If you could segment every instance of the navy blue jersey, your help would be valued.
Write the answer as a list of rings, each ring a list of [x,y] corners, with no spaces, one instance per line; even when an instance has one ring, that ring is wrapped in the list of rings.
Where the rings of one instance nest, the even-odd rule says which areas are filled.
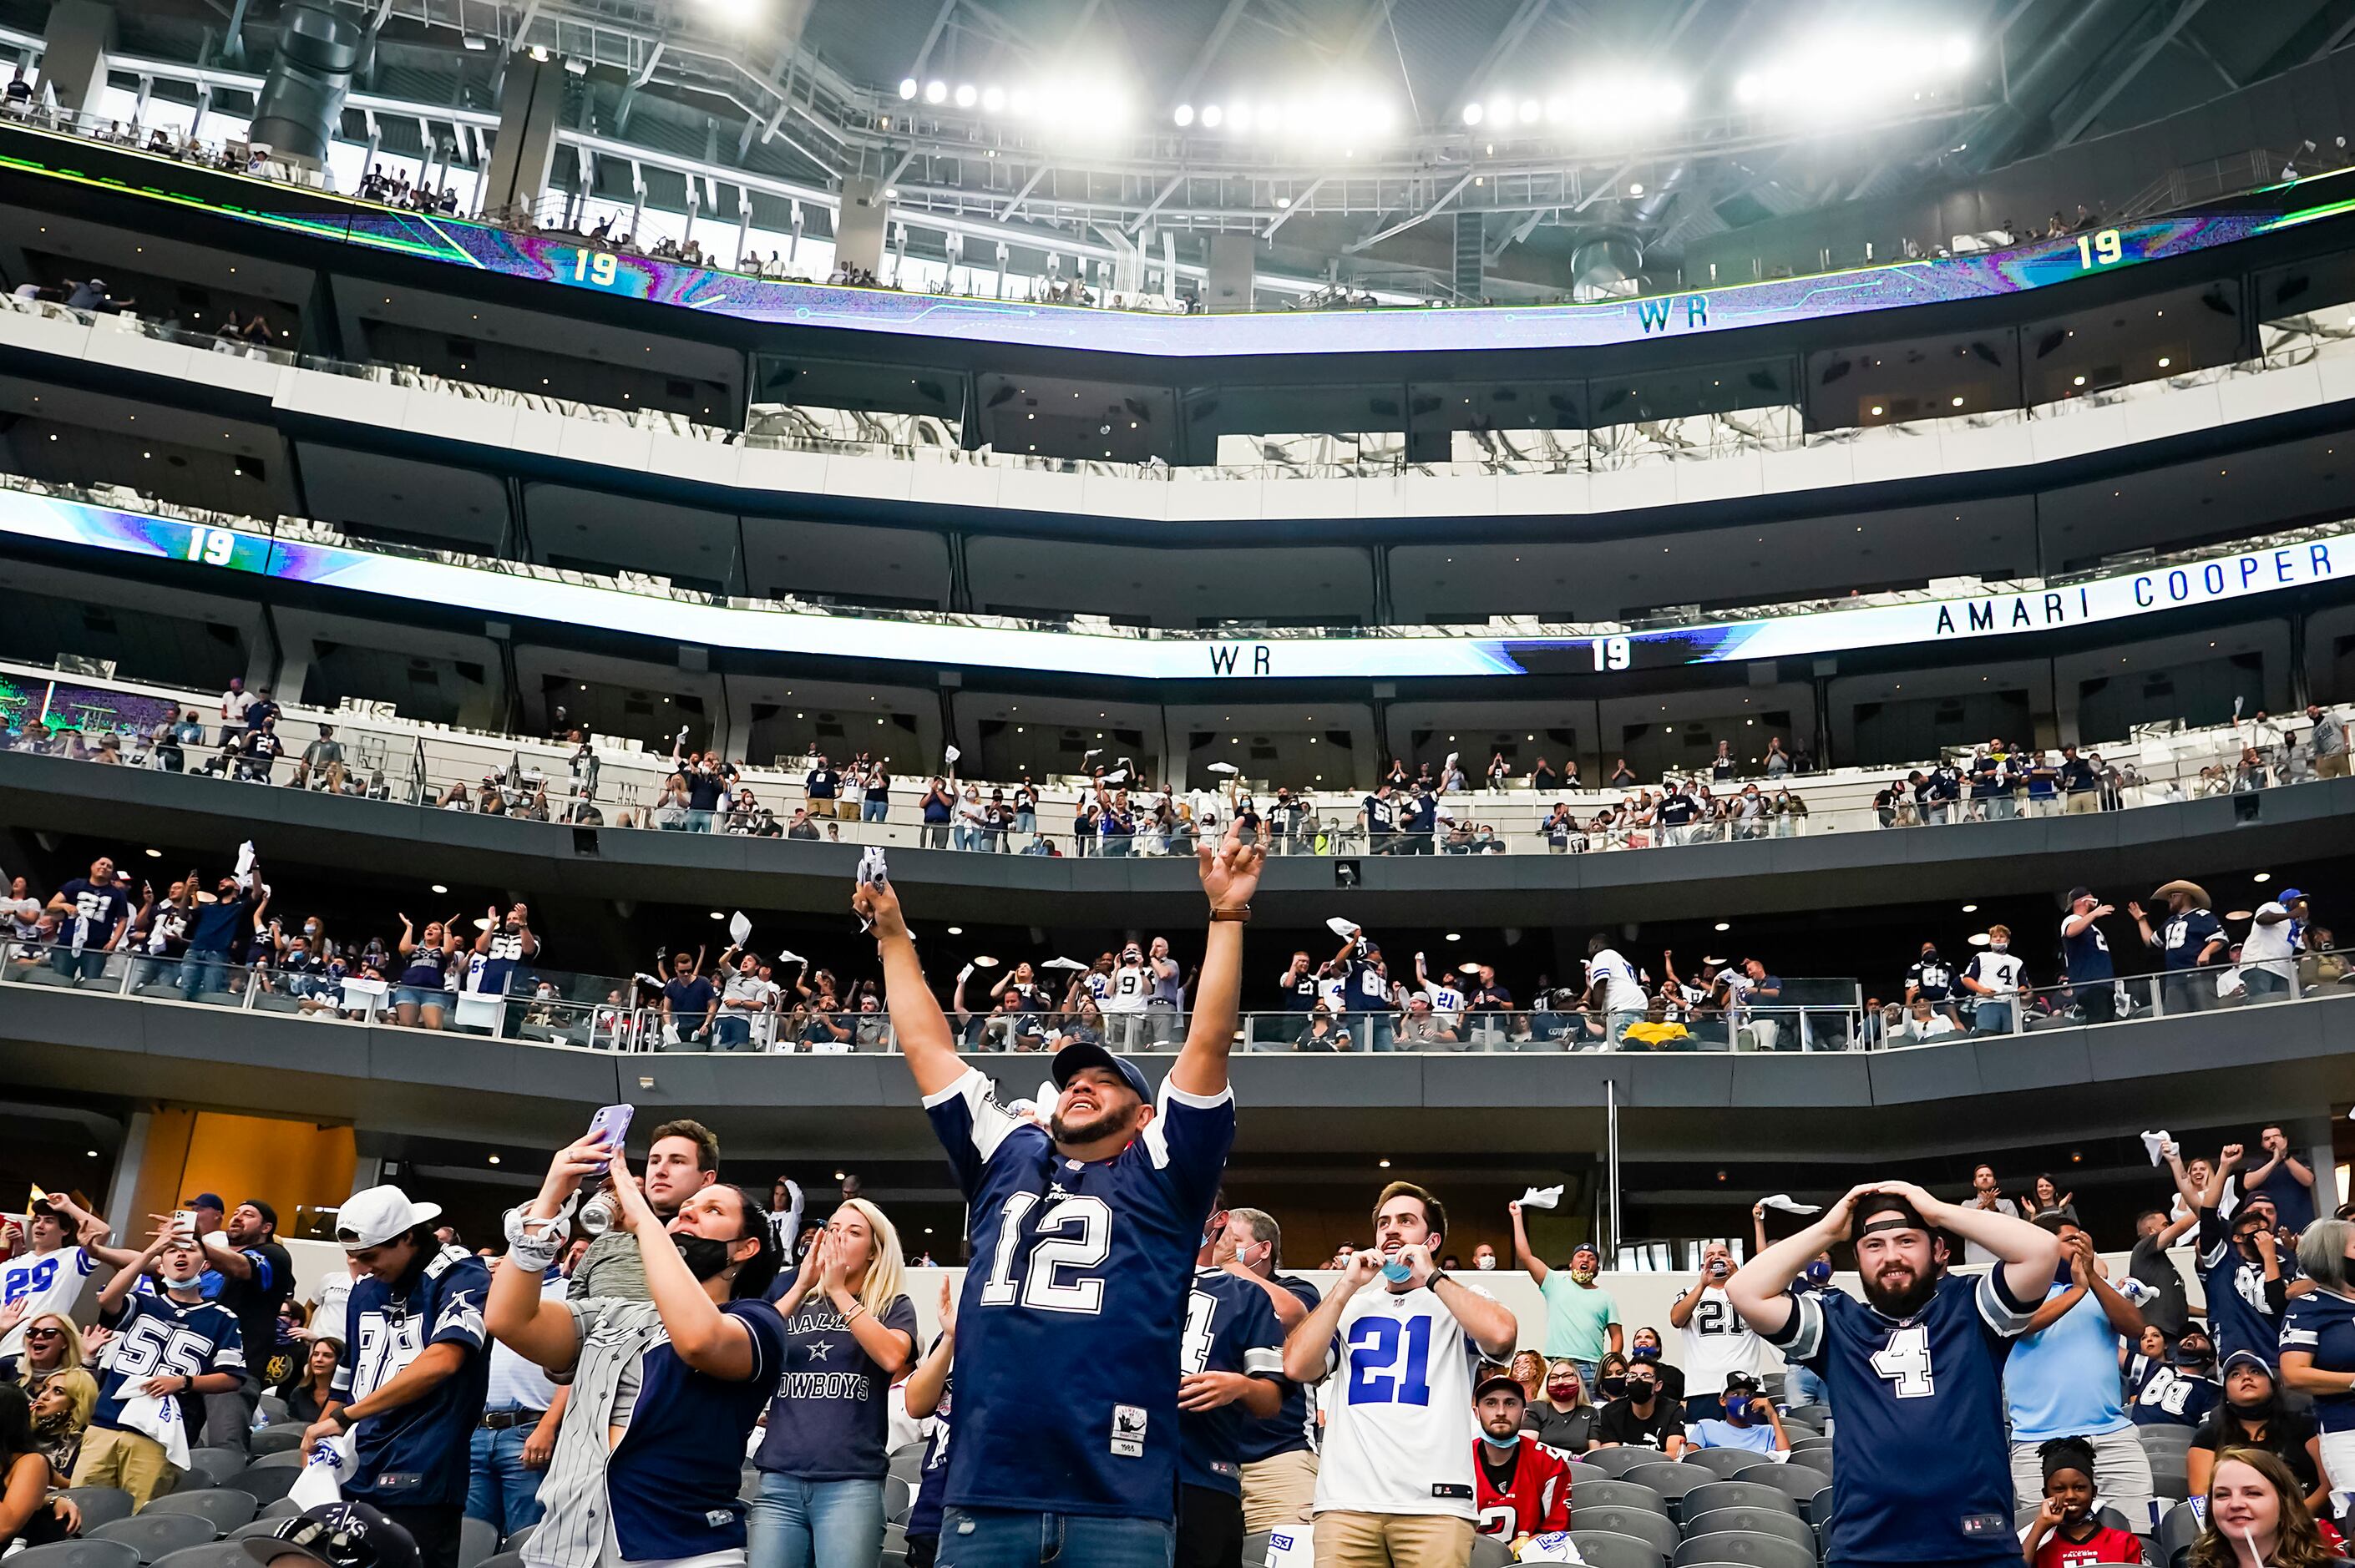
[[[1934,958],[1923,958],[1909,968],[1908,981],[1915,995],[1934,1003],[1947,1000],[1953,988],[1953,975],[1950,969]]]
[[[957,1361],[966,1407],[963,1436],[951,1453],[946,1504],[1169,1520],[1173,1514],[1178,1461],[1177,1387],[1194,1260],[1236,1128],[1231,1092],[1197,1097],[1163,1084],[1156,1115],[1139,1137],[1112,1159],[1088,1163],[1057,1155],[1047,1132],[1000,1106],[986,1076],[972,1069],[924,1103],[967,1200],[972,1259],[961,1289]]]
[[[613,1529],[624,1562],[686,1557],[744,1543],[743,1505],[739,1497],[739,1468],[749,1436],[776,1392],[787,1361],[786,1331],[779,1314],[767,1301],[739,1300],[719,1307],[748,1330],[755,1361],[751,1376],[740,1382],[713,1377],[691,1369],[663,1336],[642,1355],[639,1393],[626,1431],[608,1460],[605,1490],[612,1502]],[[720,1515],[733,1516],[731,1526],[714,1523]]]
[[[940,1531],[953,1430],[953,1397],[954,1376],[954,1370],[945,1381],[932,1415],[933,1424],[911,1510],[905,1523],[905,1534],[911,1538],[937,1537]]]
[[[2212,1339],[2220,1364],[2236,1350],[2248,1350],[2261,1356],[2269,1366],[2277,1364],[2286,1285],[2295,1274],[2294,1259],[2285,1250],[2277,1252],[2280,1278],[2267,1282],[2261,1260],[2243,1255],[2233,1242],[2228,1223],[2213,1209],[2202,1208],[2199,1219],[2197,1260],[2203,1284]]]
[[[1245,1373],[1282,1383],[1282,1330],[1263,1289],[1221,1268],[1198,1269],[1188,1303],[1181,1361],[1183,1373],[1210,1371]],[[1239,1402],[1210,1410],[1180,1414],[1180,1484],[1240,1495],[1242,1437],[1252,1417]]]
[[[1314,1450],[1316,1430],[1314,1410],[1306,1386],[1287,1381],[1279,1412],[1271,1418],[1246,1417],[1241,1441],[1241,1457],[1246,1465],[1290,1452]],[[1273,1281],[1294,1295],[1311,1312],[1319,1305],[1321,1298],[1316,1287],[1304,1278],[1278,1273]]]
[[[2012,1343],[2041,1301],[2014,1299],[2000,1266],[1982,1276],[1946,1275],[1923,1309],[1900,1322],[1840,1290],[1795,1297],[1787,1322],[1766,1340],[1824,1379],[1839,1418],[1834,1429],[1835,1495],[1828,1561],[2016,1563],[2020,1547],[2012,1527],[2013,1489],[2009,1464],[2001,1373]]]
[[[2138,1353],[2131,1357],[2126,1372],[2130,1413],[2137,1425],[2199,1426],[2221,1400],[2221,1387],[2213,1379]]]
[[[71,913],[60,922],[60,940],[76,949],[104,948],[129,916],[133,907],[130,899],[115,884],[98,885],[79,877],[61,885],[57,896],[69,906]]]
[[[141,1383],[161,1375],[197,1377],[218,1371],[243,1372],[246,1363],[236,1317],[215,1302],[181,1303],[164,1294],[130,1295],[108,1323],[116,1332],[92,1423],[100,1427],[120,1428],[123,1405],[139,1393]]]
[[[2074,935],[2068,935],[2064,919],[2062,939],[2066,974],[2073,985],[2083,985],[2114,979],[2114,962],[2105,937],[2095,921],[2090,920]]]
[[[2315,1369],[2337,1372],[2355,1372],[2355,1300],[2320,1289],[2289,1302],[2279,1338],[2280,1350],[2301,1351],[2312,1356]],[[2314,1394],[2314,1413],[2322,1433],[2355,1430],[2355,1391],[2339,1390]]]
[[[2225,936],[2222,922],[2210,911],[2203,908],[2175,914],[2166,921],[2159,934],[2165,969],[2174,970],[2199,967],[2206,946]]]
[[[343,1484],[344,1498],[390,1508],[464,1503],[469,1480],[470,1438],[485,1404],[489,1366],[482,1312],[490,1280],[485,1263],[457,1246],[443,1246],[421,1253],[417,1266],[394,1286],[365,1275],[354,1283],[346,1308],[346,1343],[332,1385],[337,1403],[354,1404],[386,1384],[430,1345],[456,1345],[464,1353],[462,1368],[414,1402],[361,1420],[350,1432],[356,1473]]]
[[[485,995],[505,995],[510,988],[513,973],[526,959],[538,958],[537,947],[527,956],[525,933],[510,933],[503,927],[492,931],[480,951],[470,959],[467,990]]]

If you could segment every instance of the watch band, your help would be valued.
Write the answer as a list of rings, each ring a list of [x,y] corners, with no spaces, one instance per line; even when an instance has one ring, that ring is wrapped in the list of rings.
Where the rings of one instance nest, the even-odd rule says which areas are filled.
[[[1209,918],[1212,923],[1231,923],[1248,924],[1252,917],[1252,909],[1249,904],[1228,907],[1213,906]]]
[[[1434,1269],[1426,1281],[1426,1287],[1434,1291],[1441,1283],[1452,1283],[1452,1276],[1443,1270]]]

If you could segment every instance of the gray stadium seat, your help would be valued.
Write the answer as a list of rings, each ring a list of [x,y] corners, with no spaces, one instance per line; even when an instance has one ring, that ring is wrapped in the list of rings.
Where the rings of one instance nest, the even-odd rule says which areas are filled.
[[[75,1502],[82,1516],[82,1533],[86,1538],[101,1525],[131,1516],[133,1510],[133,1501],[130,1493],[121,1489],[110,1487],[79,1487],[68,1489],[62,1495]]]
[[[748,1464],[741,1472],[739,1499],[749,1504],[758,1499],[762,1480],[761,1472]]]
[[[900,1477],[886,1475],[882,1499],[885,1517],[888,1522],[904,1524],[912,1507],[914,1489],[910,1482]]]
[[[2154,1492],[2159,1496],[2181,1499],[2189,1495],[2188,1467],[2188,1449],[2161,1446],[2146,1448],[2145,1453],[2152,1473]]]
[[[1576,1507],[1630,1508],[1667,1516],[1666,1499],[1650,1488],[1631,1480],[1609,1478],[1583,1479],[1572,1475],[1572,1495]]]
[[[1802,1517],[1797,1501],[1777,1489],[1744,1480],[1709,1481],[1688,1490],[1680,1519],[1698,1519],[1708,1513],[1729,1508],[1748,1508],[1784,1512],[1795,1518]]]
[[[1582,1458],[1575,1458],[1566,1461],[1567,1469],[1574,1486],[1581,1486],[1594,1482],[1612,1478],[1610,1473]]]
[[[265,1393],[257,1397],[257,1411],[273,1425],[288,1422],[291,1413],[284,1398],[277,1394]]]
[[[1573,1490],[1572,1523],[1576,1531],[1600,1531],[1642,1541],[1664,1555],[1674,1552],[1679,1542],[1679,1531],[1664,1514],[1642,1509],[1604,1506],[1592,1507]]]
[[[190,1449],[188,1471],[203,1474],[218,1484],[246,1467],[250,1462],[242,1451],[224,1447],[212,1446]]]
[[[26,1550],[7,1559],[11,1568],[137,1568],[139,1559],[135,1549],[125,1543],[102,1540],[81,1539],[63,1541]]]
[[[304,1511],[292,1498],[281,1498],[261,1507],[257,1516],[257,1520],[271,1520],[298,1515]]]
[[[1582,1457],[1582,1461],[1614,1477],[1623,1477],[1632,1468],[1668,1462],[1666,1455],[1655,1448],[1629,1446],[1591,1449]]]
[[[502,1552],[485,1560],[479,1568],[522,1568],[523,1560],[519,1552]]]
[[[252,1451],[257,1458],[262,1456],[299,1448],[303,1433],[305,1429],[302,1424],[290,1422],[272,1425],[256,1431],[251,1437]]]
[[[1780,1537],[1814,1552],[1818,1543],[1815,1529],[1794,1515],[1775,1509],[1737,1507],[1714,1510],[1690,1519],[1684,1529],[1685,1540],[1691,1541],[1708,1535],[1735,1533],[1761,1534]]]
[[[1753,1465],[1736,1473],[1732,1479],[1771,1487],[1799,1501],[1810,1499],[1831,1484],[1831,1477],[1827,1473],[1796,1462],[1778,1464],[1767,1462]]]
[[[919,1482],[927,1446],[922,1444],[909,1444],[893,1452],[890,1457],[888,1474],[900,1478],[913,1486]]]
[[[1627,1472],[1622,1478],[1647,1487],[1661,1496],[1671,1519],[1679,1520],[1686,1516],[1684,1498],[1702,1486],[1729,1484],[1711,1482],[1706,1470],[1677,1462],[1662,1460]],[[1573,1511],[1578,1504],[1573,1488]]]
[[[254,1466],[229,1478],[227,1484],[230,1489],[247,1493],[262,1504],[273,1502],[284,1498],[301,1473],[298,1466],[279,1466],[258,1461]],[[267,1458],[277,1458],[282,1456],[271,1456]]]
[[[240,1542],[250,1538],[273,1534],[280,1525],[282,1518],[266,1516],[258,1517],[251,1521],[230,1531],[225,1539],[229,1542]]]
[[[142,1564],[151,1564],[178,1550],[212,1542],[220,1533],[210,1521],[194,1513],[142,1513],[84,1531],[88,1538],[120,1542],[133,1547]]]
[[[239,1542],[220,1541],[182,1549],[158,1560],[154,1568],[249,1568],[254,1562]]]
[[[1272,1534],[1270,1531],[1248,1532],[1243,1541],[1241,1559],[1243,1568],[1264,1568]]]
[[[488,1520],[468,1515],[462,1519],[457,1554],[458,1568],[476,1568],[499,1552],[500,1544],[497,1528]]]
[[[288,1447],[260,1454],[254,1457],[249,1468],[287,1467],[299,1469],[304,1462],[301,1453],[298,1435],[298,1443]]]
[[[1507,1542],[1493,1537],[1476,1537],[1468,1563],[1470,1568],[1510,1568],[1516,1561],[1510,1547]]]
[[[1806,1404],[1791,1407],[1782,1413],[1786,1419],[1798,1419],[1819,1430],[1832,1414],[1828,1406],[1820,1404]]]
[[[1762,1458],[1756,1451],[1747,1449],[1688,1447],[1680,1462],[1700,1466],[1719,1479],[1732,1479],[1739,1472],[1758,1464]]]
[[[1735,1532],[1712,1534],[1689,1540],[1679,1547],[1673,1559],[1673,1568],[1691,1568],[1700,1564],[1738,1564],[1749,1568],[1817,1568],[1817,1554],[1812,1546],[1804,1546],[1777,1536]]]
[[[539,1526],[535,1524],[526,1526],[511,1533],[501,1542],[500,1551],[504,1552],[519,1552]]]
[[[1602,1531],[1572,1530],[1571,1538],[1582,1561],[1592,1568],[1666,1568],[1668,1556],[1643,1541]]]
[[[2162,1568],[2170,1568],[2180,1563],[2200,1537],[2202,1528],[2200,1521],[2188,1502],[2181,1502],[2167,1511],[2160,1520],[2157,1539]]]
[[[207,1520],[218,1533],[224,1533],[253,1520],[259,1503],[251,1494],[231,1489],[217,1488],[191,1492],[177,1492],[152,1500],[142,1512],[144,1517],[165,1513],[189,1513]]]
[[[1806,1438],[1824,1436],[1822,1430],[1818,1425],[1785,1415],[1782,1418],[1781,1425],[1785,1435],[1795,1446]]]

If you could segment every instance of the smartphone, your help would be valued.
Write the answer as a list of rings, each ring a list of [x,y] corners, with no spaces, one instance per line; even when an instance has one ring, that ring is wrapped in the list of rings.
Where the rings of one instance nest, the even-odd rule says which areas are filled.
[[[606,1144],[619,1149],[624,1146],[627,1132],[634,1113],[634,1106],[623,1104],[605,1107],[596,1111],[583,1142]],[[602,1174],[606,1167],[601,1166],[598,1173]]]
[[[862,886],[886,884],[888,880],[884,851],[881,846],[869,846],[863,853],[857,867],[857,883]],[[858,917],[862,933],[870,932],[873,927],[873,921],[862,914]]]
[[[201,1236],[199,1218],[197,1211],[182,1209],[175,1212],[174,1220],[176,1231],[191,1237]]]

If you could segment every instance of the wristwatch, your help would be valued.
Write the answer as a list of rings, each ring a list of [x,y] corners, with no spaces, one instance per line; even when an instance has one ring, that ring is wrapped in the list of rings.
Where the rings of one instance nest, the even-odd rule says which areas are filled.
[[[1210,913],[1210,922],[1215,923],[1226,922],[1246,924],[1252,919],[1252,907],[1247,904],[1229,907],[1214,906]]]
[[[1434,1268],[1425,1282],[1425,1287],[1435,1291],[1438,1285],[1444,1282],[1452,1282],[1452,1277],[1443,1270]]]

